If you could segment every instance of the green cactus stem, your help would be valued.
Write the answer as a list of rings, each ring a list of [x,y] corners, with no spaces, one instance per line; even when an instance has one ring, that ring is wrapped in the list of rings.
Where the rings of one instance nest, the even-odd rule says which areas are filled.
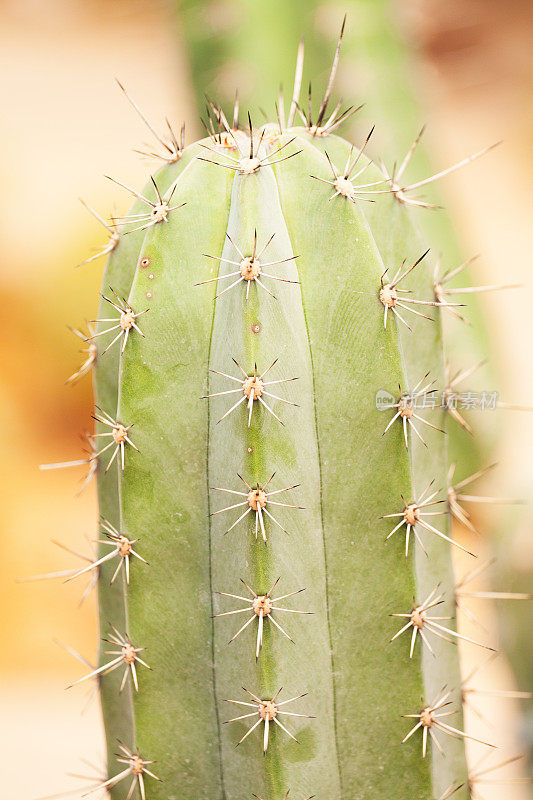
[[[327,113],[330,86],[315,122],[294,127],[295,104],[288,116],[259,129],[224,126],[222,132],[188,147],[160,169],[136,201],[106,265],[97,330],[96,403],[99,503],[103,522],[99,590],[101,628],[108,640],[101,647],[99,673],[108,747],[108,787],[114,800],[141,796],[156,800],[241,800],[255,794],[266,800],[307,797],[430,800],[453,790],[457,800],[468,797],[455,622],[447,486],[446,413],[434,399],[445,386],[440,307],[435,305],[430,257],[413,224],[414,209],[401,202],[363,151],[333,134],[338,116]]]
[[[263,108],[271,111],[280,84],[289,88],[293,68],[292,45],[301,35],[305,40],[308,55],[303,73],[303,87],[328,74],[329,42],[333,40],[335,27],[331,22],[339,14],[339,4],[330,0],[294,0],[274,3],[270,0],[230,0],[224,4],[224,13],[216,13],[219,6],[182,0],[174,4],[179,26],[183,30],[198,107],[203,115],[205,107],[205,96],[214,94],[223,105],[232,101],[237,79],[241,104],[256,114]],[[346,29],[343,44],[344,56],[338,69],[346,104],[356,108],[364,101],[361,111],[343,126],[344,135],[358,138],[367,125],[376,124],[374,147],[389,170],[402,162],[426,116],[420,73],[419,42],[415,41],[406,10],[390,0],[346,0],[342,7],[351,23]],[[475,295],[468,296],[468,327],[443,319],[447,345],[451,353],[461,351],[465,364],[474,364],[485,358],[487,346],[483,316]],[[466,259],[460,255],[464,248],[454,228],[453,214],[431,213],[416,216],[416,224],[441,260],[438,273],[455,267]],[[450,457],[461,462],[467,472],[474,472],[484,464],[494,446],[493,430],[478,425],[476,438],[472,437],[465,428],[453,426],[449,432]],[[416,150],[402,179],[407,183],[421,180],[434,173],[434,131],[429,131],[417,143]],[[422,190],[436,204],[446,204],[446,197],[434,184]],[[462,286],[475,284],[475,272],[468,265],[462,275]],[[487,383],[495,383],[489,367],[485,367]],[[464,303],[465,295],[458,294],[454,299]]]

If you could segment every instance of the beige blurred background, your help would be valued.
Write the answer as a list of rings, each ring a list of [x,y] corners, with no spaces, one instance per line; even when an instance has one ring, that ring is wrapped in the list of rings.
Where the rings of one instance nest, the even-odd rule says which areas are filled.
[[[63,382],[79,363],[78,342],[66,329],[94,316],[103,260],[75,269],[74,265],[105,241],[105,233],[77,201],[78,194],[103,213],[127,210],[128,198],[103,178],[105,172],[140,187],[149,168],[132,150],[147,138],[145,129],[121,96],[113,77],[120,77],[157,126],[167,114],[177,126],[187,119],[189,141],[197,131],[185,56],[163,0],[109,3],[84,0],[3,0],[0,4],[0,78],[2,109],[0,128],[1,324],[0,339],[0,483],[2,495],[2,556],[0,560],[0,751],[3,757],[0,797],[27,800],[81,786],[65,773],[92,770],[80,761],[83,756],[103,771],[103,741],[97,701],[80,714],[86,694],[81,686],[67,692],[63,687],[83,674],[83,667],[53,641],[55,636],[91,660],[95,657],[97,635],[94,592],[81,607],[77,605],[86,583],[53,581],[16,584],[15,578],[76,566],[77,560],[50,543],[53,538],[87,554],[95,533],[96,507],[94,485],[75,497],[84,470],[40,472],[37,464],[81,457],[80,433],[88,426],[91,404],[90,378],[71,388]],[[505,144],[488,157],[446,179],[445,194],[466,253],[482,253],[475,267],[476,280],[489,283],[524,282],[526,290],[483,296],[500,395],[511,402],[533,403],[532,342],[533,254],[533,7],[531,2],[479,0],[410,0],[397,5],[419,46],[417,79],[423,85],[429,132],[438,167],[453,163],[486,143],[503,139]],[[530,499],[533,482],[533,414],[494,411],[498,442],[497,493]],[[505,550],[515,571],[533,568],[531,505],[513,516],[513,528],[507,529],[505,510],[480,515],[497,540],[505,537]],[[519,701],[477,698],[505,746],[500,760],[520,752],[521,711]],[[517,784],[483,786],[483,800],[525,800],[529,787]],[[503,657],[483,673],[487,687],[514,688],[513,677]],[[497,638],[499,621],[497,608],[486,603],[478,611]],[[524,776],[518,764],[500,774],[516,781]],[[487,736],[485,723],[474,717],[468,722]],[[495,479],[483,488],[490,493]]]

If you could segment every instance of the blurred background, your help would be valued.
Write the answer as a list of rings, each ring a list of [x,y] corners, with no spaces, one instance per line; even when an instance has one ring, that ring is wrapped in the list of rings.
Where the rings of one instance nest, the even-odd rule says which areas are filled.
[[[487,356],[490,364],[475,387],[497,392],[506,402],[533,405],[533,269],[533,6],[529,0],[346,0],[342,3],[310,0],[185,0],[173,3],[162,0],[0,0],[0,80],[3,111],[0,126],[0,293],[0,444],[2,551],[0,562],[0,750],[2,754],[1,797],[27,800],[80,788],[84,784],[66,773],[104,774],[103,737],[96,699],[82,712],[87,690],[63,688],[83,674],[84,667],[53,639],[59,640],[91,661],[95,660],[97,632],[94,591],[79,605],[87,582],[53,579],[17,584],[17,578],[73,568],[84,561],[52,544],[53,539],[84,555],[91,555],[97,513],[94,482],[77,497],[85,467],[39,472],[40,463],[83,458],[82,433],[90,427],[91,377],[69,387],[63,382],[80,365],[79,340],[68,330],[94,318],[104,259],[74,268],[106,242],[106,230],[78,203],[79,194],[103,215],[126,212],[130,199],[102,176],[108,173],[139,189],[154,166],[132,152],[151,136],[126,102],[114,80],[119,77],[156,127],[162,130],[167,115],[177,130],[185,120],[188,143],[199,135],[204,91],[226,102],[236,87],[260,124],[263,107],[271,116],[280,78],[289,91],[298,38],[305,32],[309,72],[317,89],[323,87],[343,15],[349,13],[337,91],[348,104],[366,101],[366,107],[343,133],[360,139],[377,122],[373,154],[383,153],[388,165],[402,158],[422,123],[427,123],[425,144],[412,162],[412,180],[448,166],[500,139],[504,144],[474,164],[445,178],[437,190],[454,228],[428,210],[427,224],[448,269],[479,252],[467,280],[479,284],[522,283],[523,290],[480,294],[472,319],[484,321],[484,332],[465,335],[460,323],[450,319],[449,337],[459,369]],[[495,556],[498,561],[469,584],[470,590],[531,592],[533,569],[533,413],[503,410],[473,412],[468,418],[481,435],[467,444],[466,466],[458,465],[458,478],[496,461],[498,465],[471,489],[474,494],[522,499],[522,505],[471,505],[480,535],[473,543],[482,560]],[[474,735],[496,739],[502,750],[482,763],[489,768],[530,749],[533,735],[532,699],[507,695],[532,690],[533,643],[530,602],[468,599],[468,606],[505,653],[490,663],[472,647],[461,648],[466,672],[479,666],[468,694],[467,724]],[[526,757],[491,772],[474,786],[480,800],[525,800],[530,794]],[[478,638],[480,629],[467,618],[460,619],[462,633]],[[459,528],[454,534],[464,542],[475,535]],[[470,760],[475,766],[480,752],[470,747]],[[470,568],[458,559],[459,576]]]

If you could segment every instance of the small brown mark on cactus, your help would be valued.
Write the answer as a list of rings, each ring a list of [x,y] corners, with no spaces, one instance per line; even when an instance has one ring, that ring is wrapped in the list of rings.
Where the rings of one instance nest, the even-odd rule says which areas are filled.
[[[80,267],[112,252],[116,247],[120,239],[120,233],[117,226],[118,224],[118,219],[114,217],[110,217],[110,222],[106,222],[101,216],[82,199],[80,197],[80,201],[84,206],[101,224],[107,231],[109,235],[107,243],[96,252],[96,253],[80,262],[75,266]]]
[[[160,782],[162,780],[147,768],[156,762],[148,760],[142,758],[138,750],[135,752],[132,751],[119,741],[119,747],[120,753],[116,754],[117,761],[121,764],[125,764],[126,768],[116,775],[106,780],[88,791],[87,794],[104,789],[110,790],[123,780],[131,775],[133,778],[127,797],[131,798],[136,787],[139,786],[141,797],[142,800],[146,800],[146,793],[144,780],[144,776],[147,775]]]
[[[256,322],[252,323],[251,328],[252,333],[257,335],[261,332],[262,328],[261,324],[259,322]]]
[[[124,87],[121,82],[117,78],[117,83],[127,100],[153,135],[163,150],[162,154],[151,151],[134,151],[141,155],[157,159],[165,162],[169,164],[175,163],[180,159],[184,149],[185,129],[184,123],[181,127],[179,140],[174,132],[168,118],[164,118],[168,129],[168,138],[161,136],[154,128]]]
[[[301,589],[275,598],[271,595],[280,579],[279,577],[273,585],[264,595],[258,594],[242,579],[240,580],[252,596],[252,599],[237,595],[224,592],[215,592],[219,595],[247,602],[247,607],[214,615],[215,618],[248,612],[252,615],[229,641],[231,643],[257,618],[258,626],[255,655],[256,661],[258,660],[263,641],[263,634],[264,620],[268,620],[290,641],[294,644],[294,641],[272,616],[273,612],[284,612],[310,615],[313,612],[301,611],[280,607],[275,604],[280,601],[301,593],[305,589]]]
[[[145,213],[130,215],[119,220],[125,224],[131,223],[138,226],[128,230],[125,234],[130,234],[137,231],[145,230],[161,222],[168,222],[168,217],[171,212],[179,208],[183,207],[186,203],[171,206],[170,203],[177,187],[176,182],[172,185],[164,197],[161,194],[153,177],[151,177],[151,181],[154,187],[156,195],[156,202],[151,201],[130,187],[109,176],[104,176],[128,191],[135,197],[145,203],[151,210]]]
[[[494,745],[469,735],[462,731],[443,722],[443,718],[451,716],[457,712],[453,711],[443,711],[443,709],[451,705],[450,697],[452,693],[443,690],[433,703],[423,707],[419,713],[402,715],[405,718],[417,719],[418,721],[404,738],[402,744],[409,740],[414,733],[421,728],[423,732],[422,753],[423,758],[426,758],[428,733],[431,739],[441,754],[445,754],[444,753],[435,735],[434,728],[455,738],[459,737],[480,743],[492,748]]]
[[[420,131],[397,170],[395,166],[391,174],[382,164],[382,170],[384,175],[390,186],[390,190],[399,202],[408,205],[419,207],[434,209],[440,208],[440,206],[426,201],[420,197],[414,197],[410,195],[414,190],[427,185],[469,164],[490,151],[502,142],[497,142],[466,158],[454,165],[448,168],[438,172],[427,178],[408,185],[402,185],[401,179],[425,130],[425,125]]]
[[[437,511],[428,511],[427,508],[447,502],[443,500],[433,499],[439,494],[439,490],[429,493],[434,483],[433,479],[417,500],[408,503],[402,494],[401,496],[405,508],[400,512],[384,515],[381,519],[400,518],[399,522],[386,537],[386,541],[392,536],[404,525],[406,526],[405,555],[407,559],[409,548],[411,530],[423,550],[427,554],[417,530],[417,526],[422,528],[475,557],[475,555],[436,528],[428,521],[426,517],[447,515],[447,510]]]
[[[131,675],[136,692],[139,691],[136,663],[138,663],[149,669],[151,669],[138,654],[146,649],[139,647],[135,647],[128,635],[121,634],[115,627],[111,625],[112,632],[103,641],[113,646],[118,647],[118,650],[106,650],[105,654],[115,656],[110,661],[95,669],[72,684],[67,688],[71,688],[86,680],[93,678],[99,675],[106,675],[125,665],[125,669],[119,690],[121,693],[125,686],[128,675]]]
[[[476,645],[494,652],[493,648],[462,635],[453,630],[442,625],[441,621],[452,620],[452,616],[437,616],[429,615],[428,611],[444,602],[444,594],[438,594],[439,586],[437,586],[419,606],[414,602],[412,611],[408,613],[395,613],[390,616],[407,619],[407,623],[391,638],[391,642],[395,640],[402,634],[412,628],[410,651],[410,660],[412,658],[417,637],[419,634],[421,639],[434,657],[435,653],[425,633],[430,633],[443,640],[455,644],[452,637]]]
[[[287,508],[302,510],[300,506],[284,503],[270,499],[276,495],[297,488],[300,484],[295,484],[278,490],[267,492],[266,490],[276,473],[272,475],[262,488],[258,484],[254,487],[247,483],[241,475],[237,473],[239,478],[247,488],[248,492],[241,492],[213,486],[212,489],[236,495],[246,499],[214,512],[209,515],[213,516],[235,508],[246,507],[246,509],[224,534],[229,533],[235,526],[251,512],[255,513],[255,537],[257,541],[259,527],[265,545],[267,541],[264,514],[279,528],[285,533],[288,533],[274,517],[267,507],[276,506]]]
[[[331,201],[338,196],[344,197],[350,200],[354,203],[358,200],[365,200],[369,202],[375,202],[371,199],[362,195],[389,193],[389,189],[383,190],[372,189],[372,187],[385,183],[383,179],[364,184],[357,185],[353,183],[369,168],[371,162],[369,162],[355,173],[356,166],[366,147],[374,130],[374,126],[367,137],[362,148],[358,149],[357,154],[353,159],[353,145],[350,150],[344,170],[339,173],[333,164],[327,152],[325,154],[333,176],[333,180],[327,180],[318,176],[312,175],[310,177],[330,185],[335,189],[334,193],[330,196],[329,201]]]
[[[396,419],[400,418],[402,422],[406,449],[408,449],[408,439],[407,430],[408,426],[413,430],[423,445],[427,447],[426,443],[419,432],[413,421],[415,419],[431,428],[444,434],[443,430],[433,425],[415,412],[417,399],[423,402],[437,391],[431,388],[436,382],[435,380],[420,388],[419,387],[429,375],[427,372],[415,386],[412,391],[404,392],[399,385],[400,393],[397,403],[386,406],[389,408],[398,409],[383,432],[382,436],[385,435]]]
[[[99,457],[110,448],[115,446],[113,453],[105,471],[107,472],[120,451],[121,468],[123,473],[125,468],[125,447],[127,443],[138,452],[140,452],[128,435],[134,424],[126,425],[114,419],[100,408],[96,406],[99,413],[93,415],[93,419],[110,428],[110,432],[94,434],[94,438],[103,437],[111,437],[112,441],[96,453],[95,457]]]
[[[299,284],[299,282],[264,273],[264,268],[295,260],[298,256],[293,256],[279,260],[263,263],[259,260],[274,237],[273,233],[259,253],[257,253],[257,230],[254,230],[254,241],[251,255],[247,256],[239,249],[228,234],[225,234],[241,258],[241,262],[204,254],[208,258],[236,266],[238,269],[225,275],[205,280],[194,285],[203,285],[237,276],[237,280],[217,294],[215,300],[243,281],[246,285],[246,300],[248,300],[251,283],[255,283],[275,299],[275,295],[260,281],[258,276],[286,283]]]
[[[136,320],[142,315],[147,313],[148,309],[139,312],[135,312],[128,302],[124,298],[120,298],[110,286],[110,290],[115,297],[115,301],[102,294],[103,299],[111,305],[120,315],[118,318],[101,318],[91,321],[97,323],[115,322],[116,324],[106,329],[93,334],[93,339],[97,337],[108,333],[115,330],[120,331],[101,353],[102,356],[112,347],[115,342],[122,338],[121,353],[124,352],[130,332],[134,329],[144,338],[144,335],[138,326]]]
[[[151,259],[148,257],[143,257],[140,261],[140,267],[143,268],[147,268],[151,263]]]
[[[264,382],[264,378],[273,366],[278,362],[277,357],[263,374],[259,375],[257,365],[254,365],[254,371],[252,375],[248,375],[236,360],[232,359],[243,375],[245,379],[240,379],[225,373],[210,369],[212,373],[217,374],[240,384],[240,388],[213,393],[202,397],[202,399],[208,399],[214,397],[242,392],[243,396],[217,421],[217,425],[242,403],[247,401],[248,415],[248,427],[250,427],[254,402],[258,402],[283,425],[282,421],[264,400],[264,396],[271,398],[292,406],[297,406],[297,404],[266,391],[265,387],[297,380],[297,377]]]
[[[75,384],[93,368],[96,362],[98,354],[97,346],[94,340],[95,332],[91,324],[87,322],[88,335],[75,328],[70,328],[71,332],[85,343],[88,346],[80,351],[87,354],[85,360],[82,364],[64,383],[71,385]]]
[[[237,748],[261,723],[264,723],[263,746],[263,753],[266,755],[269,739],[269,728],[271,723],[278,725],[291,739],[298,743],[298,739],[291,733],[287,729],[279,719],[279,715],[283,715],[307,718],[314,718],[310,715],[284,711],[280,710],[282,706],[306,696],[307,692],[280,703],[277,702],[277,698],[282,690],[281,687],[271,700],[265,699],[264,701],[243,687],[244,691],[254,700],[254,703],[234,700],[224,700],[238,705],[254,708],[254,712],[245,714],[226,721],[228,723],[258,716],[257,720],[236,745]]]

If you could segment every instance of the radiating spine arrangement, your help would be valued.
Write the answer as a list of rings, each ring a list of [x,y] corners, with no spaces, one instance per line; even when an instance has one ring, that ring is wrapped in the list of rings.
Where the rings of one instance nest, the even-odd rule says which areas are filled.
[[[451,515],[475,530],[460,502],[477,499],[460,491],[479,474],[452,486],[445,443],[446,392],[440,313],[457,305],[449,302],[451,272],[439,279],[428,266],[429,252],[417,235],[412,216],[429,204],[411,192],[449,171],[403,187],[402,181],[416,143],[393,176],[384,175],[365,154],[371,133],[359,149],[333,133],[356,109],[328,111],[343,31],[317,117],[300,109],[303,46],[299,48],[294,91],[287,121],[280,101],[277,122],[254,130],[250,116],[241,128],[237,103],[231,125],[220,107],[209,103],[205,140],[184,147],[183,135],[156,136],[165,163],[141,194],[116,180],[137,198],[129,216],[105,224],[111,238],[100,254],[109,254],[95,330],[87,329],[88,357],[70,383],[95,366],[96,426],[86,464],[97,474],[101,524],[98,557],[65,577],[98,574],[101,628],[107,633],[97,666],[77,682],[98,678],[108,745],[107,775],[85,789],[108,791],[113,800],[241,800],[253,796],[267,800],[362,797],[411,800],[470,796],[467,770],[461,709],[465,696],[455,643],[494,649],[455,630],[455,606],[469,595],[452,574],[451,544],[467,551],[450,536]],[[298,113],[305,127],[293,127]]]

